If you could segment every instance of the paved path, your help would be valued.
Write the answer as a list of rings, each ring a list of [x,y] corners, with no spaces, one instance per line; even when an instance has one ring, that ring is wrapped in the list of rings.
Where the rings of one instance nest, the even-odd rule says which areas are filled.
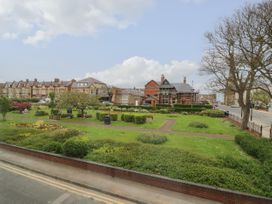
[[[261,111],[257,110],[253,110],[253,114],[252,121],[260,125],[263,125],[263,134],[265,137],[269,137],[269,132],[270,126],[272,123],[272,112]],[[229,106],[221,105],[219,105],[218,108],[223,110],[228,111],[233,114],[234,114],[240,117],[241,113],[241,109],[239,108],[233,108]]]
[[[63,182],[59,180],[64,180],[86,186],[93,191],[96,189],[96,193],[104,198],[108,198],[107,193],[114,195],[123,197],[120,203],[133,203],[133,200],[144,203],[165,204],[165,203],[178,204],[212,204],[216,202],[180,193],[178,193],[150,186],[139,183],[105,175],[61,164],[17,153],[6,150],[0,148],[0,167],[11,163],[15,169],[14,165],[30,170],[39,176],[48,176],[53,177],[58,180],[55,182]],[[6,192],[5,186],[2,185],[2,191]],[[131,200],[124,200],[124,198],[128,198]],[[103,195],[98,193],[103,191]],[[80,189],[80,187],[75,187],[76,189]],[[115,202],[106,202],[110,204]]]
[[[165,120],[167,121],[158,129],[163,132],[167,132],[172,131],[172,126],[175,125],[176,121],[175,119],[167,119],[169,120]]]

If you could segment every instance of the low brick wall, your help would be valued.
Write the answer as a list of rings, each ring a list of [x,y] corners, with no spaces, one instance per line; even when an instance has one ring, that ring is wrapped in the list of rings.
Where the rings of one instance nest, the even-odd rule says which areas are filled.
[[[0,148],[19,153],[59,163],[64,164],[78,168],[95,172],[107,175],[137,182],[148,185],[165,189],[176,192],[183,193],[212,200],[227,203],[233,204],[238,203],[257,204],[272,204],[272,198],[269,198],[242,193],[208,186],[179,180],[172,179],[160,176],[146,174],[107,165],[100,164],[93,162],[86,161],[78,159],[70,158],[64,156],[38,151],[31,150],[16,146],[3,143],[0,142]]]

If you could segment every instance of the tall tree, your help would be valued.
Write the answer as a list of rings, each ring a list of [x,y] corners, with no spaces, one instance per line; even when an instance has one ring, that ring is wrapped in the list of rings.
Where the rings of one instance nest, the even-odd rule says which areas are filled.
[[[6,115],[10,110],[11,107],[11,103],[9,99],[5,97],[0,97],[0,112],[2,115],[3,120],[5,121],[6,119]]]
[[[206,36],[210,45],[210,47],[205,54],[202,61],[202,71],[213,76],[212,83],[211,81],[212,86],[220,90],[229,90],[238,94],[238,102],[243,112],[241,128],[246,129],[249,120],[251,101],[251,91],[260,87],[262,80],[264,80],[264,69],[269,69],[269,64],[267,58],[270,49],[264,39],[265,33],[265,27],[260,25],[262,21],[258,14],[259,7],[256,5],[248,5],[238,11],[231,17],[224,20],[213,32],[209,32]]]

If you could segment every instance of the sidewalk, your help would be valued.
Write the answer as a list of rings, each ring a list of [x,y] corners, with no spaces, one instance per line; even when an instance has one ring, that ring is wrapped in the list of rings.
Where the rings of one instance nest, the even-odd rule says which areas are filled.
[[[0,148],[0,161],[1,161],[16,165],[26,169],[41,173],[42,174],[70,182],[76,184],[90,188],[93,190],[98,190],[98,191],[127,198],[131,200],[136,200],[140,203],[156,203],[160,204],[164,203],[179,204],[203,204],[218,203],[213,201],[212,201],[188,195],[174,192],[126,180],[112,177],[106,175],[95,173],[90,171],[84,170],[61,164],[44,160],[37,158],[24,155],[6,150]]]

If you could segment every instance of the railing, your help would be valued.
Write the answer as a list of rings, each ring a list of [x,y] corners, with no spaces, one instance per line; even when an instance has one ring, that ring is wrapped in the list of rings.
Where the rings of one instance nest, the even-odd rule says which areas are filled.
[[[263,132],[263,126],[251,121],[249,121],[248,124],[248,128],[250,131],[255,133],[261,136],[262,136]],[[230,119],[240,124],[242,123],[242,120],[240,116],[233,114],[230,113],[229,116]]]

